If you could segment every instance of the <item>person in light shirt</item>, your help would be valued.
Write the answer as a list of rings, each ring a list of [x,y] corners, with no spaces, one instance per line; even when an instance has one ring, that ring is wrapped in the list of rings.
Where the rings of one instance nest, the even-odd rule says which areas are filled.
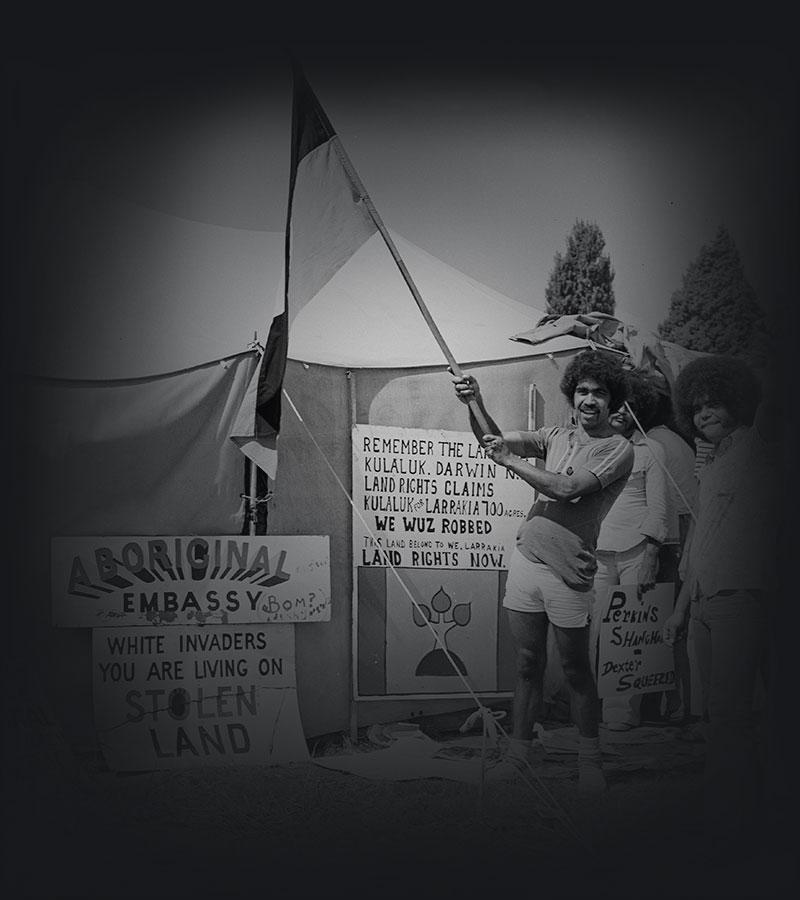
[[[695,474],[696,462],[694,445],[682,436],[675,421],[670,389],[665,377],[650,372],[648,376],[658,392],[658,404],[646,433],[648,440],[660,444],[665,454],[670,493],[677,516],[678,532],[672,530],[662,546],[659,556],[658,583],[675,583],[675,600],[679,594],[681,585],[679,566],[692,518],[697,504],[698,480]],[[644,696],[641,711],[642,720],[679,723],[691,721],[692,673],[684,631],[673,647],[676,680],[674,689],[663,693],[652,693]]]
[[[678,550],[684,546],[693,512],[696,506],[698,493],[698,483],[695,473],[695,454],[693,449],[677,430],[670,393],[665,381],[657,381],[655,377],[648,373],[647,378],[654,386],[657,392],[658,400],[650,425],[646,427],[647,438],[661,445],[665,453],[668,473],[673,477],[669,481],[670,491],[677,516],[678,534],[672,533],[668,536],[666,544]],[[676,556],[679,561],[679,551]]]
[[[683,584],[673,613],[664,624],[664,640],[670,644],[682,633],[689,608],[689,639],[694,643],[709,719],[705,768],[704,812],[709,836],[727,841],[751,837],[764,821],[759,810],[759,765],[754,697],[766,654],[771,599],[776,593],[776,550],[781,538],[780,431],[784,411],[763,396],[757,377],[743,361],[730,357],[709,356],[693,361],[682,370],[675,383],[675,405],[679,421],[713,446],[712,460],[701,470],[697,516],[689,535],[681,564]]]
[[[647,430],[657,407],[658,399],[656,389],[644,373],[630,370],[627,374],[629,386],[629,400],[611,413],[608,424],[617,433],[629,439],[633,447],[634,459],[632,471],[625,485],[601,524],[597,544],[598,569],[595,578],[595,597],[592,608],[591,645],[597,653],[600,630],[600,620],[608,598],[610,588],[615,585],[638,585],[640,591],[649,590],[655,585],[659,567],[659,553],[668,538],[678,532],[677,514],[674,506],[666,472],[666,455],[660,444],[649,440],[637,424]],[[602,722],[610,730],[627,730],[640,724],[641,694],[628,694],[618,697],[606,697],[602,703]]]

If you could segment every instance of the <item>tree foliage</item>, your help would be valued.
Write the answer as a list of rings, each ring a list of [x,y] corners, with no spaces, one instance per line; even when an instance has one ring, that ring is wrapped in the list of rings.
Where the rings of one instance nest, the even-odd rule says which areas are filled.
[[[546,310],[549,314],[566,315],[596,311],[613,315],[615,306],[613,286],[614,274],[609,256],[604,253],[605,241],[598,224],[577,220],[568,236],[566,254],[556,253],[554,263],[545,292]]]
[[[724,226],[720,226],[714,239],[702,247],[696,259],[689,264],[683,276],[681,288],[673,293],[667,318],[659,325],[658,330],[661,337],[695,351],[735,355],[757,362],[765,354],[768,341],[766,319],[753,288],[746,279],[738,250],[732,237]]]

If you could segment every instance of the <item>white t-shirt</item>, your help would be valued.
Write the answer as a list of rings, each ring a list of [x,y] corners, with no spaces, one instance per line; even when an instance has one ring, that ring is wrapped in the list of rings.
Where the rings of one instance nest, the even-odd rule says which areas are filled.
[[[604,551],[621,552],[632,549],[648,537],[665,544],[670,534],[678,530],[677,520],[666,471],[666,456],[661,445],[655,442],[646,441],[640,433],[635,433],[631,439],[634,452],[633,468],[623,488],[602,523],[597,542],[597,548]]]

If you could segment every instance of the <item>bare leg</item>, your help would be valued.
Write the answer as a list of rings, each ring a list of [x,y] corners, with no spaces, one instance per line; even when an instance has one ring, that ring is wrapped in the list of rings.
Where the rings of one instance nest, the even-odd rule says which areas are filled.
[[[568,628],[554,627],[566,679],[571,692],[573,712],[579,732],[578,775],[578,789],[585,793],[600,794],[606,790],[606,782],[603,772],[598,728],[600,712],[600,706],[589,653],[589,638],[590,626],[579,628]]]
[[[589,656],[589,625],[579,628],[565,628],[553,626],[567,683],[570,689],[574,714],[579,733],[582,737],[593,738],[598,737],[599,704],[596,685]]]
[[[512,706],[513,724],[512,735],[514,739],[529,741],[533,738],[535,723],[541,719],[543,696],[543,681],[546,662],[548,621],[545,612],[530,613],[511,610],[507,610],[509,626],[517,649],[517,675]]]

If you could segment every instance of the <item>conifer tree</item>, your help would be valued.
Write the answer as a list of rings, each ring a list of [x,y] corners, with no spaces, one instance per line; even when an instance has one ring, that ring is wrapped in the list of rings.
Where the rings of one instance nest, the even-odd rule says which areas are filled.
[[[720,226],[713,240],[701,248],[696,259],[689,264],[683,276],[681,288],[673,293],[667,318],[657,327],[662,338],[696,351],[741,356],[754,362],[764,354],[767,341],[766,319],[753,288],[746,279],[738,250],[732,237],[724,226]]]
[[[566,254],[556,253],[553,267],[545,292],[547,314],[566,315],[596,311],[613,315],[615,306],[613,286],[614,275],[609,256],[604,253],[605,241],[598,224],[577,220],[568,236]]]

